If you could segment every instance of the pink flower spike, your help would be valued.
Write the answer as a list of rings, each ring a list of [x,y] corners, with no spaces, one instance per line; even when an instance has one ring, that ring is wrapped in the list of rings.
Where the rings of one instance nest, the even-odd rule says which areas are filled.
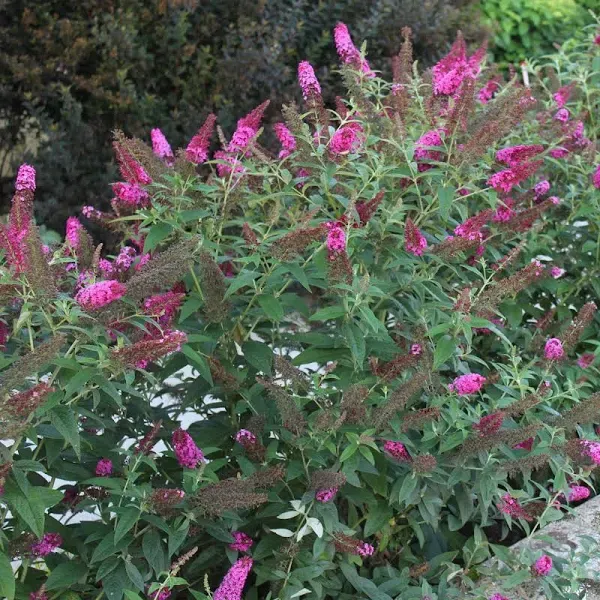
[[[564,357],[564,353],[565,354],[561,340],[557,338],[550,338],[545,345],[544,354],[546,359],[551,360],[558,360]]]
[[[522,519],[528,521],[532,520],[531,516],[528,514],[517,499],[512,497],[509,493],[505,493],[497,505],[500,512],[510,517]]]
[[[331,152],[338,155],[342,155],[356,152],[358,146],[361,140],[358,129],[349,125],[345,125],[336,130],[332,136],[329,145]]]
[[[101,477],[109,477],[112,473],[113,465],[111,459],[104,458],[99,460],[96,466],[95,472],[96,476]]]
[[[282,123],[276,123],[273,127],[278,139],[281,144],[282,148],[278,156],[279,159],[283,159],[289,156],[296,148],[296,142],[295,138],[289,129]]]
[[[229,570],[218,587],[213,596],[213,600],[241,600],[244,587],[248,576],[253,566],[253,560],[249,557],[245,556],[237,561]]]
[[[79,232],[83,230],[83,226],[77,217],[68,217],[66,224],[66,233],[65,238],[68,244],[72,248],[77,248],[79,244]]]
[[[555,196],[552,196],[547,199],[554,205],[558,205],[561,203],[561,199],[559,197]]]
[[[600,465],[600,443],[587,440],[580,440],[581,452],[586,456],[590,458],[595,464]]]
[[[514,166],[522,162],[529,160],[543,151],[543,145],[517,145],[515,146],[509,147],[499,150],[496,154],[496,160],[510,166]]]
[[[46,533],[39,541],[34,543],[31,547],[31,552],[34,556],[42,558],[55,551],[62,543],[62,539],[60,535],[56,533]]]
[[[195,469],[199,463],[204,462],[204,456],[202,452],[197,446],[188,432],[180,428],[173,433],[172,442],[177,460],[181,466],[191,469]]]
[[[407,218],[405,225],[405,250],[410,253],[416,256],[421,256],[424,252],[428,245],[425,237],[418,229],[410,218]]]
[[[494,593],[489,599],[490,600],[511,600],[508,598],[498,593]]]
[[[534,564],[532,568],[533,573],[537,576],[545,576],[549,574],[552,568],[553,564],[551,557],[547,555],[543,555],[543,556],[537,559]]]
[[[233,543],[229,544],[229,548],[241,552],[246,552],[253,546],[254,542],[250,536],[243,532],[239,531],[232,532],[232,536],[234,539]]]
[[[337,52],[342,61],[347,64],[353,64],[369,77],[374,77],[375,75],[370,68],[368,62],[361,56],[360,52],[353,43],[347,26],[340,21],[334,28],[334,40]]]
[[[315,497],[318,502],[325,503],[330,502],[334,498],[338,491],[338,487],[329,488],[317,490]]]
[[[36,189],[36,173],[35,168],[27,164],[23,164],[19,167],[16,179],[15,186],[16,191],[29,191],[34,192]]]
[[[416,356],[420,356],[422,353],[422,348],[421,344],[415,343],[416,344],[412,344],[410,350],[410,354]]]
[[[531,437],[513,446],[513,449],[523,449],[529,451],[532,449],[534,441],[534,437]]]
[[[469,395],[474,394],[481,390],[486,381],[486,378],[479,374],[473,373],[458,376],[448,387],[449,390],[455,392],[460,396]]]
[[[547,180],[543,180],[534,185],[534,191],[536,195],[537,196],[542,196],[546,194],[549,190],[550,188],[550,184]]]
[[[313,97],[321,97],[321,88],[312,66],[308,61],[301,61],[298,66],[298,79],[304,99],[308,100]]]
[[[503,423],[504,416],[500,411],[495,413],[492,413],[481,418],[472,428],[478,432],[480,436],[485,437],[495,434],[499,431]]]
[[[196,165],[206,162],[208,155],[211,139],[216,121],[216,115],[210,113],[204,123],[194,137],[191,139],[186,148],[186,159]]]
[[[559,267],[555,266],[553,266],[550,271],[551,276],[555,279],[557,279],[561,277],[565,274],[565,270]]]
[[[85,310],[95,310],[105,306],[119,299],[125,295],[127,289],[125,285],[114,280],[107,280],[98,282],[82,289],[75,295],[75,301],[79,303]]]
[[[174,156],[170,145],[163,133],[158,127],[151,130],[151,140],[154,154],[165,161],[167,165],[171,166],[174,161]]]
[[[577,359],[577,363],[579,367],[585,369],[589,367],[593,363],[595,359],[595,355],[591,353],[586,353],[582,355]]]

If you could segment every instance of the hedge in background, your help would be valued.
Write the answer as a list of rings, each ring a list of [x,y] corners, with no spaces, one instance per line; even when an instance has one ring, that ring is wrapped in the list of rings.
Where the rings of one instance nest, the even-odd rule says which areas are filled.
[[[60,230],[69,212],[85,204],[106,202],[107,183],[115,178],[108,140],[113,129],[120,128],[130,135],[146,136],[151,127],[161,127],[174,143],[180,145],[192,135],[208,112],[216,112],[224,129],[229,132],[236,118],[268,98],[272,101],[271,118],[283,101],[298,95],[294,84],[297,61],[307,59],[317,63],[326,99],[333,102],[339,80],[332,72],[336,67],[330,32],[337,19],[344,18],[359,36],[370,39],[369,54],[376,59],[391,57],[397,50],[398,33],[405,24],[413,28],[416,57],[428,64],[446,49],[464,13],[460,10],[466,0],[398,0],[358,1],[216,0],[201,2],[126,0],[83,1],[48,0],[28,3],[11,2],[0,7],[0,127],[3,152],[19,144],[25,123],[38,122],[42,145],[38,157],[40,199],[35,209],[41,222]],[[11,178],[4,178],[4,208],[10,195]],[[17,150],[15,159],[30,159]],[[380,60],[381,68],[389,69],[388,61]]]
[[[530,60],[555,51],[558,45],[569,39],[580,35],[583,26],[594,21],[587,9],[599,10],[596,0],[481,0],[481,9],[486,22],[494,33],[493,42],[490,49],[493,60],[503,67],[520,64],[524,60]]]

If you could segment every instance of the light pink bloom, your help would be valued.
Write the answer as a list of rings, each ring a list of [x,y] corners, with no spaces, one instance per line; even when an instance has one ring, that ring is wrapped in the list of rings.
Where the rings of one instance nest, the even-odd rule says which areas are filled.
[[[452,383],[448,385],[448,389],[456,393],[461,396],[474,394],[481,390],[486,381],[486,378],[479,374],[473,373],[462,375],[454,379]]]
[[[338,491],[338,487],[331,487],[333,488],[328,488],[317,490],[315,497],[318,502],[325,503],[330,502],[334,498]]]
[[[227,152],[245,152],[247,149],[250,143],[257,133],[253,128],[246,126],[240,126],[238,125],[227,147]]]
[[[543,555],[543,556],[537,559],[534,564],[532,568],[533,573],[538,576],[546,576],[550,572],[552,568],[553,562],[551,557],[547,555]]]
[[[229,570],[218,587],[213,596],[213,600],[241,600],[244,586],[253,565],[253,561],[250,557],[246,556],[237,561]]]
[[[583,454],[587,456],[596,464],[600,464],[600,443],[587,440],[581,440],[581,450]]]
[[[411,457],[403,443],[395,441],[386,441],[384,445],[384,451],[391,456],[397,460],[405,462],[411,461]]]
[[[240,429],[236,434],[235,438],[236,442],[237,442],[243,446],[256,444],[257,440],[256,435],[246,429]]]
[[[100,477],[109,477],[112,473],[113,465],[111,459],[104,458],[99,460],[96,466],[95,474]]]
[[[560,108],[557,112],[554,117],[554,119],[563,123],[564,123],[568,122],[570,115],[569,111],[565,108]]]
[[[593,363],[595,359],[595,355],[591,353],[586,353],[582,355],[577,359],[577,363],[580,368],[587,368]]]
[[[553,266],[550,271],[551,276],[556,279],[561,277],[566,271],[563,269],[559,267],[555,266]]]
[[[254,542],[250,536],[243,532],[239,531],[235,531],[231,533],[235,541],[229,545],[229,549],[236,550],[242,552],[246,552],[253,546]]]
[[[557,104],[559,108],[563,108],[566,104],[570,97],[573,89],[572,85],[568,85],[562,87],[553,94],[553,98]]]
[[[127,289],[125,285],[114,280],[107,280],[95,283],[80,290],[75,297],[75,301],[79,303],[85,310],[95,310],[107,305],[119,299],[125,295]]]
[[[433,166],[430,161],[440,162],[444,155],[442,151],[432,149],[440,146],[440,150],[443,150],[443,140],[442,136],[448,133],[447,129],[442,127],[427,132],[420,137],[415,143],[414,158],[418,165],[418,170],[421,172],[431,169]]]
[[[356,553],[360,556],[364,558],[370,556],[374,554],[375,550],[374,546],[363,541],[358,545],[356,549]]]
[[[561,340],[557,338],[550,338],[545,345],[544,354],[546,359],[551,360],[558,360],[562,358],[565,354]]]
[[[570,487],[568,499],[569,502],[577,502],[586,499],[590,496],[590,491],[588,487],[579,485],[571,485]]]
[[[552,196],[547,199],[554,205],[558,205],[561,203],[561,199],[559,197],[555,196]]]
[[[200,462],[204,462],[204,456],[202,451],[197,446],[188,432],[180,428],[173,433],[172,442],[176,457],[180,465],[193,470]]]
[[[163,133],[158,127],[151,130],[151,140],[154,154],[165,161],[167,165],[172,165],[174,161],[174,156],[170,145]]]
[[[308,100],[312,97],[321,97],[321,88],[313,68],[308,61],[301,61],[298,66],[298,79],[304,99]]]
[[[16,191],[30,191],[32,192],[36,190],[36,173],[35,168],[27,164],[23,164],[19,167],[16,179],[15,186]]]
[[[227,177],[233,174],[237,176],[241,175],[245,172],[245,168],[237,157],[225,151],[218,151],[214,153],[214,159],[221,161],[216,166],[218,177]]]
[[[289,129],[282,123],[276,123],[274,126],[274,130],[278,139],[282,146],[282,148],[279,153],[278,158],[282,159],[288,157],[296,148],[296,142],[295,138]]]
[[[508,598],[498,593],[496,593],[492,595],[489,600],[511,600]]]
[[[550,187],[550,183],[547,180],[543,180],[535,184],[534,189],[535,194],[539,197],[544,195],[549,191]]]
[[[347,243],[345,230],[336,222],[327,222],[326,226],[328,230],[326,244],[330,255],[342,253],[345,251]]]
[[[410,354],[417,356],[421,355],[422,353],[422,348],[421,344],[415,343],[416,344],[412,344],[410,350]]]

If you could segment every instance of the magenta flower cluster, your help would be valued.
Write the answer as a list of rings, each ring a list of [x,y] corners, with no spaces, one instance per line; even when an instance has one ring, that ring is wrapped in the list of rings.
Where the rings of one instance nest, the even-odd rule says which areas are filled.
[[[321,489],[317,491],[315,497],[318,502],[325,503],[330,502],[334,498],[338,491],[338,487],[333,487],[329,488]]]
[[[460,396],[470,395],[479,392],[485,383],[487,378],[479,374],[471,373],[469,374],[462,375],[454,379],[452,383],[448,385],[448,390],[455,392]]]
[[[43,535],[42,539],[34,543],[31,547],[31,552],[33,556],[42,558],[55,551],[62,543],[62,537],[57,533],[47,533]]]
[[[545,576],[549,574],[553,566],[553,562],[551,557],[547,555],[544,555],[536,560],[532,568],[533,573],[537,576]]]
[[[75,299],[77,303],[87,310],[95,310],[103,307],[121,298],[125,295],[127,289],[125,285],[115,280],[107,280],[95,283],[82,289],[76,294]]]
[[[109,458],[104,458],[99,460],[96,466],[95,473],[98,477],[108,477],[112,474],[113,466],[112,462]]]
[[[410,454],[403,443],[396,441],[386,441],[384,444],[384,451],[392,457],[400,461],[407,462],[411,460]]]
[[[172,442],[177,460],[181,466],[191,469],[197,468],[198,463],[204,462],[204,456],[202,452],[197,446],[188,432],[187,432],[182,429],[178,429],[173,433]]]
[[[561,340],[557,338],[551,338],[546,341],[544,351],[544,355],[546,359],[551,360],[558,360],[564,357],[565,353]]]
[[[253,546],[254,542],[252,538],[245,533],[240,531],[235,531],[231,533],[234,541],[228,545],[230,549],[242,552],[246,552]]]

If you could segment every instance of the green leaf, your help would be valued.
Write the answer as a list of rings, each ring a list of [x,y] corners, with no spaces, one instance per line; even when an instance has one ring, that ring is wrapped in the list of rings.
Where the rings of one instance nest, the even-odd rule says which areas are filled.
[[[169,224],[160,222],[152,226],[145,239],[144,248],[144,253],[147,253],[156,248],[160,242],[167,238],[174,228]]]
[[[159,533],[155,530],[149,530],[144,536],[142,542],[142,550],[145,558],[156,574],[160,573],[168,568],[168,561],[164,551]]]
[[[140,515],[140,510],[136,507],[128,507],[119,513],[118,520],[115,530],[114,543],[117,544],[129,531],[139,519]]]
[[[116,545],[114,541],[114,531],[105,536],[95,549],[92,555],[90,562],[92,563],[101,561],[111,556],[126,547],[130,542],[132,538],[130,536],[123,539]]]
[[[261,307],[265,313],[267,317],[272,320],[277,322],[282,320],[284,315],[283,307],[278,299],[272,295],[258,295],[258,301]]]
[[[189,529],[190,523],[186,520],[183,524],[179,529],[174,531],[170,534],[168,540],[168,551],[169,557],[173,555],[181,545],[187,536]]]
[[[389,506],[382,504],[377,504],[369,512],[364,530],[364,536],[367,537],[379,531],[386,525],[393,515],[393,511]]]
[[[348,343],[353,359],[355,370],[361,369],[365,359],[366,351],[365,337],[359,327],[350,323],[345,323],[343,329],[344,335]]]
[[[455,188],[450,186],[439,186],[437,190],[439,202],[439,213],[442,220],[445,221],[448,219],[450,209],[455,193]]]
[[[340,306],[332,306],[330,307],[326,307],[316,312],[310,317],[309,321],[326,321],[332,319],[336,319],[342,317],[346,315],[346,311],[344,307]]]
[[[15,576],[12,569],[10,560],[4,553],[0,553],[0,597],[4,597],[8,600],[13,600],[15,596]]]
[[[299,283],[310,293],[312,293],[309,282],[307,278],[306,274],[302,267],[295,263],[287,264],[287,267],[290,272]]]
[[[269,346],[263,343],[254,341],[247,341],[242,346],[242,351],[245,358],[248,363],[258,370],[266,374],[270,374],[272,370],[273,356],[273,351]]]
[[[67,589],[74,584],[87,575],[88,568],[85,564],[75,561],[71,561],[62,563],[53,569],[46,581],[45,586],[47,590]]]
[[[502,582],[502,589],[510,589],[515,587],[531,579],[531,574],[530,570],[526,569],[521,569],[512,575]]]
[[[57,406],[51,411],[50,416],[51,422],[58,431],[63,437],[73,448],[79,459],[80,457],[80,440],[77,419],[73,410],[65,406]]]
[[[137,588],[141,591],[143,591],[145,587],[144,579],[140,572],[134,564],[130,561],[126,561],[125,566],[126,572],[130,580],[134,585]]]
[[[359,576],[354,566],[347,563],[341,563],[340,566],[343,574],[348,582],[358,591],[364,594],[372,600],[393,600],[390,596],[379,589],[373,581]]]
[[[243,271],[237,275],[230,284],[225,294],[225,298],[227,298],[234,293],[240,289],[249,285],[252,285],[255,279],[260,276],[260,273],[252,271]]]
[[[41,538],[44,532],[45,512],[45,507],[39,495],[31,493],[33,488],[27,489],[27,495],[10,480],[8,480],[5,485],[4,498],[14,511],[18,514],[37,537]]]
[[[123,564],[122,563],[119,567],[107,575],[102,581],[102,587],[108,600],[121,600],[123,596],[124,590],[131,587],[129,577]]]
[[[434,352],[434,369],[438,368],[453,355],[457,346],[457,339],[446,336],[437,341]]]
[[[194,364],[203,379],[209,383],[209,385],[214,386],[213,382],[212,377],[208,363],[204,357],[188,345],[184,344],[182,348],[183,354],[189,358]]]

